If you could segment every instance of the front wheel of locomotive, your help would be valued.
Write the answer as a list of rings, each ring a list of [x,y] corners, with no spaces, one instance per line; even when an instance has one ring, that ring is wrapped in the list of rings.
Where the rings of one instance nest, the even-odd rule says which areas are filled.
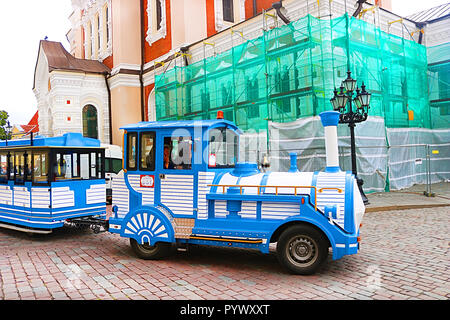
[[[314,274],[326,259],[328,254],[328,242],[324,235],[313,227],[305,225],[297,225],[288,228],[281,234],[277,244],[277,256],[280,263],[290,271],[296,274],[307,275]]]
[[[153,245],[146,243],[140,244],[134,239],[130,237],[130,245],[133,250],[139,258],[146,260],[154,260],[161,259],[169,255],[171,251],[171,247],[172,247],[171,243],[162,242],[158,242]]]

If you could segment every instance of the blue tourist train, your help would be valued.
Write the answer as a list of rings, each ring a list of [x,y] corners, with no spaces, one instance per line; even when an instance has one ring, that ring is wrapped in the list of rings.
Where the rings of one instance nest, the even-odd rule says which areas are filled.
[[[184,247],[191,244],[251,248],[268,254],[270,243],[276,243],[276,250],[280,263],[293,273],[302,274],[313,274],[326,259],[331,247],[333,260],[359,252],[359,228],[365,209],[354,174],[340,170],[338,158],[337,131],[339,112],[329,111],[320,114],[325,133],[327,164],[325,170],[318,172],[298,172],[295,155],[292,155],[290,172],[260,172],[256,164],[239,162],[239,138],[242,131],[231,122],[223,119],[209,120],[145,122],[124,126],[123,153],[123,169],[113,181],[112,192],[113,215],[108,220],[109,231],[130,239],[130,244],[137,256],[144,259],[160,259],[167,255],[173,246]]]
[[[261,172],[255,163],[239,162],[239,139],[242,132],[235,124],[220,117],[214,120],[142,122],[124,126],[122,168],[112,182],[112,216],[106,216],[105,150],[97,139],[86,138],[78,133],[67,133],[62,136],[0,141],[0,227],[35,233],[46,233],[63,226],[90,226],[95,232],[108,231],[130,239],[130,245],[138,257],[145,259],[160,259],[166,256],[173,247],[185,248],[190,244],[250,248],[269,254],[270,244],[274,244],[280,263],[295,274],[313,274],[326,259],[331,247],[333,260],[359,252],[359,231],[365,208],[354,175],[339,168],[337,137],[338,112],[328,111],[320,114],[325,133],[326,168],[319,172],[299,172],[296,166],[296,155],[291,153],[291,167],[289,172]]]
[[[50,233],[53,229],[62,227],[73,219],[98,219],[103,222],[106,217],[106,197],[104,163],[104,148],[100,148],[100,140],[87,138],[78,133],[68,133],[58,137],[47,137],[37,136],[23,139],[0,141],[0,227],[33,233]]]

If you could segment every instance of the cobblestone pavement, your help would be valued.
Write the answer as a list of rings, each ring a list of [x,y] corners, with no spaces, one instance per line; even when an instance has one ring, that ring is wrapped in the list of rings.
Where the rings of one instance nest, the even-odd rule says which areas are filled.
[[[10,230],[0,229],[0,299],[10,300],[21,299],[77,299],[133,299],[188,299],[269,299],[273,300],[288,299],[421,299],[435,299],[446,300],[450,299],[449,270],[449,233],[450,207],[413,210],[370,212],[365,215],[361,232],[362,239],[361,250],[359,254],[332,261],[330,257],[320,272],[312,276],[289,275],[279,264],[273,251],[269,256],[253,251],[226,248],[192,247],[189,252],[176,252],[170,257],[161,261],[145,261],[136,258],[131,250],[128,240],[109,233],[94,234],[89,230],[60,229],[52,234],[29,237],[25,234]]]

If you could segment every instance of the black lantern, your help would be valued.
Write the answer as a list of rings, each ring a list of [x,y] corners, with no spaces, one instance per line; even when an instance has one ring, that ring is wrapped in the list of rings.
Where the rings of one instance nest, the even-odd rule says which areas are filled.
[[[365,88],[364,82],[363,81],[361,88],[361,93],[358,94],[357,97],[362,108],[367,109],[369,106],[371,95],[371,94],[366,91]]]
[[[337,90],[335,87],[334,91],[334,95],[333,98],[330,99],[330,101],[333,107],[333,110],[338,111],[339,111],[339,107],[337,99]]]
[[[353,92],[355,89],[356,84],[356,80],[354,79],[350,76],[351,72],[349,71],[347,72],[348,76],[343,82],[343,85],[347,92]]]
[[[10,137],[12,130],[12,126],[10,124],[9,120],[6,121],[7,124],[5,130],[5,144],[7,147],[8,143],[8,140]]]
[[[338,102],[339,109],[344,111],[347,104],[349,98],[348,97],[344,92],[344,88],[342,85],[340,88],[340,91],[337,98]]]
[[[357,86],[356,91],[356,96],[353,100],[353,101],[355,104],[357,108],[357,110],[363,109],[362,108],[362,103],[360,97],[360,90]]]
[[[361,86],[361,90],[356,87],[356,80],[351,77],[351,72],[347,71],[348,77],[341,83],[339,94],[335,87],[333,98],[330,101],[335,111],[339,111],[340,113],[339,123],[347,123],[350,129],[352,172],[355,175],[360,193],[365,204],[368,204],[368,200],[364,193],[362,188],[363,180],[357,177],[356,156],[356,151],[354,129],[357,123],[367,120],[369,106],[371,94],[366,91],[364,83]],[[355,113],[352,109],[352,100],[356,106]],[[356,94],[354,98],[353,97],[355,89],[356,89]]]

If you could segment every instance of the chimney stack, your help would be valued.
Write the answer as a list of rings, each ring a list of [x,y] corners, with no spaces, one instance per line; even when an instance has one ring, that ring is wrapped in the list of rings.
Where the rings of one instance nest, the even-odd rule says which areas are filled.
[[[326,172],[340,172],[339,162],[338,145],[337,130],[337,126],[339,121],[339,117],[340,113],[336,111],[326,111],[319,114],[323,127],[324,125],[325,136],[326,158]]]

